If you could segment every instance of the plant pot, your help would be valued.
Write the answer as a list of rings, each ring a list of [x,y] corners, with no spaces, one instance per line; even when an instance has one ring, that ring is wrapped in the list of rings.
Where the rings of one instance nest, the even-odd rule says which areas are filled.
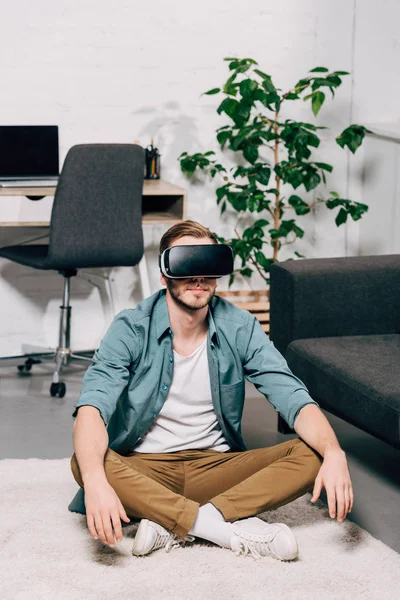
[[[235,291],[217,291],[217,295],[233,304],[239,308],[250,311],[259,321],[265,333],[268,335],[270,328],[270,311],[269,290],[240,290]]]

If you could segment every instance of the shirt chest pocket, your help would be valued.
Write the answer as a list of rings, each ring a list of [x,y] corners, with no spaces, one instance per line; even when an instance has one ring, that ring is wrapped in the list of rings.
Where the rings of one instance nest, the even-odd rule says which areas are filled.
[[[230,385],[221,385],[221,403],[222,411],[225,417],[234,427],[240,424],[243,410],[245,393],[245,379]]]

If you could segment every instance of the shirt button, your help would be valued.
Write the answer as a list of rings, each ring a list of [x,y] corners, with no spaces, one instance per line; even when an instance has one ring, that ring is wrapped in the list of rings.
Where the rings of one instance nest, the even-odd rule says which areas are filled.
[[[163,385],[162,388],[163,390],[167,390],[167,386],[165,385]]]

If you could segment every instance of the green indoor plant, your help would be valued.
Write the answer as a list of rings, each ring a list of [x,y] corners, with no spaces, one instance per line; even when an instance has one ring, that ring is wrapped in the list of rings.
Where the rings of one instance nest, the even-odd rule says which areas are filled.
[[[281,246],[304,236],[304,232],[295,218],[309,213],[315,203],[322,203],[329,209],[339,208],[335,220],[337,227],[346,222],[349,215],[356,221],[369,209],[366,205],[342,198],[333,190],[326,198],[319,197],[311,204],[292,191],[304,186],[305,192],[310,192],[322,182],[326,185],[326,176],[333,171],[333,166],[313,159],[312,154],[320,143],[318,132],[326,127],[281,117],[282,106],[298,100],[310,101],[312,110],[316,117],[325,100],[325,93],[329,88],[333,98],[347,72],[341,71],[330,72],[326,67],[317,67],[285,93],[274,85],[271,76],[258,69],[256,60],[250,59],[226,58],[230,74],[223,87],[210,89],[206,95],[223,94],[224,98],[216,110],[220,114],[225,113],[232,122],[217,129],[217,140],[222,151],[229,149],[243,162],[228,170],[217,158],[214,151],[192,154],[183,152],[179,158],[181,170],[190,177],[197,169],[205,171],[212,179],[217,175],[222,177],[222,185],[216,189],[216,199],[223,215],[229,204],[238,214],[234,237],[228,240],[216,235],[221,242],[230,244],[240,265],[230,277],[229,287],[238,273],[250,278],[255,269],[269,284],[270,265],[277,261]],[[335,139],[342,148],[348,147],[353,154],[361,144],[367,130],[364,126],[352,124]],[[253,216],[250,225],[243,226],[243,217]],[[270,158],[261,156],[265,152],[270,153]],[[296,251],[295,256],[302,256]]]

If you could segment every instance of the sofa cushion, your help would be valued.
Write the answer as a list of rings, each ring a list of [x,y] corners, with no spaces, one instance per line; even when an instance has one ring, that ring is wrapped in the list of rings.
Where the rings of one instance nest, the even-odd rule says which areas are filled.
[[[302,339],[291,342],[286,353],[286,359],[291,369],[307,386],[311,395],[323,408],[400,449],[399,425],[400,421],[400,334],[386,334],[384,335],[372,335]]]

